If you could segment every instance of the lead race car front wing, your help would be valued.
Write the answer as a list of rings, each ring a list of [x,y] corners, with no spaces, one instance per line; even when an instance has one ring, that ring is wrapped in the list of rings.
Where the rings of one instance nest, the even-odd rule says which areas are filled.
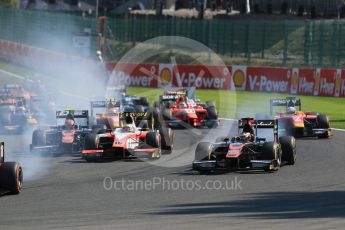
[[[256,170],[260,169],[264,170],[267,169],[271,170],[277,167],[278,165],[278,161],[276,160],[251,160],[250,162],[251,164],[252,165],[246,168],[236,168],[239,170]],[[194,161],[192,164],[193,169],[196,170],[212,170],[221,169],[225,169],[227,168],[219,167],[216,160],[200,160],[198,161]]]

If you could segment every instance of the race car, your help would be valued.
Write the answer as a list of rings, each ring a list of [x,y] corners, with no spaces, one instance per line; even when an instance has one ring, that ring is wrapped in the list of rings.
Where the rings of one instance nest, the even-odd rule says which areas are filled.
[[[290,136],[278,136],[278,120],[255,120],[252,118],[243,118],[238,121],[238,136],[232,137],[220,137],[216,139],[215,143],[205,142],[200,142],[197,146],[195,152],[195,159],[192,164],[193,169],[203,173],[223,169],[234,171],[239,170],[255,170],[274,171],[278,170],[281,165],[286,164],[291,165],[295,164],[296,158],[296,142],[294,137]]]
[[[63,153],[79,153],[82,148],[83,143],[85,135],[90,132],[88,110],[70,110],[57,111],[56,114],[57,125],[45,127],[45,126],[40,127],[33,132],[32,137],[32,143],[30,146],[30,151],[33,153],[39,153],[43,154],[52,155]]]
[[[124,113],[118,113],[117,116],[113,116],[114,121],[116,120],[118,124],[112,123],[115,125],[115,129],[106,129],[100,130],[98,129],[86,135],[83,150],[81,151],[82,157],[88,161],[92,161],[103,158],[140,158],[157,159],[161,157],[162,151],[166,153],[171,153],[173,148],[173,134],[171,128],[161,128],[158,130],[151,128],[138,128],[136,125],[135,119],[139,118],[143,120],[148,116],[148,112],[126,112]]]
[[[210,101],[205,103],[188,97],[188,92],[184,89],[173,89],[171,90],[165,91],[164,95],[161,95],[159,102],[154,102],[154,107],[161,111],[159,115],[161,122],[171,127],[182,127],[180,126],[189,127],[203,127],[214,128],[219,125],[218,113],[215,106],[214,102]]]
[[[31,96],[30,104],[29,109],[31,116],[35,118],[39,124],[53,124],[55,121],[56,103],[55,98],[54,96],[50,94],[51,95],[39,96]]]
[[[15,162],[5,162],[5,155],[4,142],[0,142],[0,188],[1,192],[9,192],[13,194],[18,194],[22,191],[23,183],[23,172],[22,168],[19,163]]]
[[[115,87],[107,87],[106,90],[106,94],[105,98],[107,98],[107,100],[112,99],[114,103],[115,102],[119,102],[122,108],[127,112],[145,112],[149,108],[149,104],[147,98],[147,97],[136,96],[127,94],[127,88],[124,86],[117,86]]]
[[[0,96],[4,96],[4,95],[8,96],[17,97],[22,97],[26,99],[28,99],[29,95],[27,94],[25,90],[21,85],[17,84],[7,84],[0,88]]]
[[[115,124],[117,123],[116,119],[118,118],[118,113],[132,112],[137,113],[144,112],[148,112],[146,117],[143,121],[142,117],[136,117],[135,122],[137,127],[144,128],[148,128],[152,126],[155,121],[150,108],[145,109],[142,107],[136,110],[135,108],[129,107],[125,104],[122,104],[121,101],[117,101],[114,99],[107,99],[105,100],[94,100],[90,102],[91,113],[90,115],[92,119],[92,127],[97,128],[115,129]]]
[[[32,127],[37,124],[37,120],[30,114],[27,108],[25,98],[21,97],[16,97],[9,95],[2,94],[0,97],[0,132],[8,134],[20,134],[28,128]]]
[[[284,99],[270,99],[270,114],[273,115],[274,107],[278,106],[285,107],[286,111],[276,113],[275,118],[278,118],[279,126],[285,128],[282,130],[285,130],[287,135],[291,135],[297,137],[309,137],[328,138],[333,135],[330,126],[329,116],[315,112],[302,112],[301,109],[302,106],[301,99],[297,99],[294,97],[287,97]],[[298,107],[298,110],[295,108]]]

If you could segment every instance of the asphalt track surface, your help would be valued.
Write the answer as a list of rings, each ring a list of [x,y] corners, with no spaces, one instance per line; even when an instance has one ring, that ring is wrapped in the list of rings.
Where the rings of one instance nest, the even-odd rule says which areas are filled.
[[[207,175],[201,175],[191,170],[196,144],[200,141],[214,141],[217,136],[234,135],[238,132],[234,121],[222,120],[219,128],[210,130],[206,129],[175,130],[174,152],[170,155],[165,155],[158,161],[109,161],[94,163],[87,163],[81,159],[79,155],[62,155],[57,157],[33,156],[28,152],[32,134],[18,136],[12,135],[0,136],[0,140],[6,141],[6,159],[20,161],[24,169],[24,189],[20,195],[4,195],[0,197],[0,229],[147,229],[295,229],[344,229],[345,219],[345,179],[344,175],[345,145],[345,131],[334,131],[333,138],[320,140],[312,138],[297,140],[298,157],[296,165],[283,167],[276,173],[246,172],[219,173]]]
[[[345,222],[345,180],[344,176],[345,142],[345,132],[336,131],[331,139],[301,139],[297,140],[298,158],[296,165],[283,167],[276,173],[246,172],[218,173],[203,176],[190,170],[196,142],[200,140],[214,140],[216,136],[227,134],[236,134],[236,124],[231,121],[222,121],[220,127],[216,129],[175,130],[175,151],[170,155],[164,155],[160,160],[151,162],[143,161],[109,161],[94,163],[86,163],[77,155],[64,155],[54,158],[29,155],[28,148],[29,137],[21,136],[0,136],[6,143],[7,159],[19,160],[24,167],[25,181],[23,192],[19,195],[5,195],[0,198],[0,229],[179,229],[336,229],[343,229]],[[109,189],[111,184],[108,179],[105,188],[104,183],[106,177],[111,177],[113,182],[120,181],[116,188]],[[156,185],[143,187],[138,181],[155,181]],[[138,184],[136,188],[128,187],[134,180]],[[214,186],[207,181],[216,182]],[[126,180],[123,187],[121,180]]]

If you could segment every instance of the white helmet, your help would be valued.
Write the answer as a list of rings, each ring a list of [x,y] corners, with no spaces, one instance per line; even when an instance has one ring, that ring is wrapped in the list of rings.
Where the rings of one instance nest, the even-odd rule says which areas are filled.
[[[288,107],[287,110],[287,114],[295,114],[296,111],[294,107]]]

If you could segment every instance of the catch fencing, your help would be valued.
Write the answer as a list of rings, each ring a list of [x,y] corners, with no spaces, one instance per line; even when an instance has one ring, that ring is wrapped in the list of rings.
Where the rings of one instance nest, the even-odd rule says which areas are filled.
[[[128,14],[119,16],[107,17],[105,23],[105,44],[104,55],[109,60],[117,60],[127,51],[140,42],[160,36],[181,36],[193,39],[202,43],[212,49],[223,58],[226,63],[233,64],[241,64],[261,66],[284,66],[329,67],[336,68],[344,66],[345,62],[345,20],[264,20],[224,19],[202,20],[187,18],[144,16]],[[99,45],[99,21],[94,17],[51,12],[4,9],[0,9],[0,39],[12,41],[28,45],[86,57],[94,57]]]

